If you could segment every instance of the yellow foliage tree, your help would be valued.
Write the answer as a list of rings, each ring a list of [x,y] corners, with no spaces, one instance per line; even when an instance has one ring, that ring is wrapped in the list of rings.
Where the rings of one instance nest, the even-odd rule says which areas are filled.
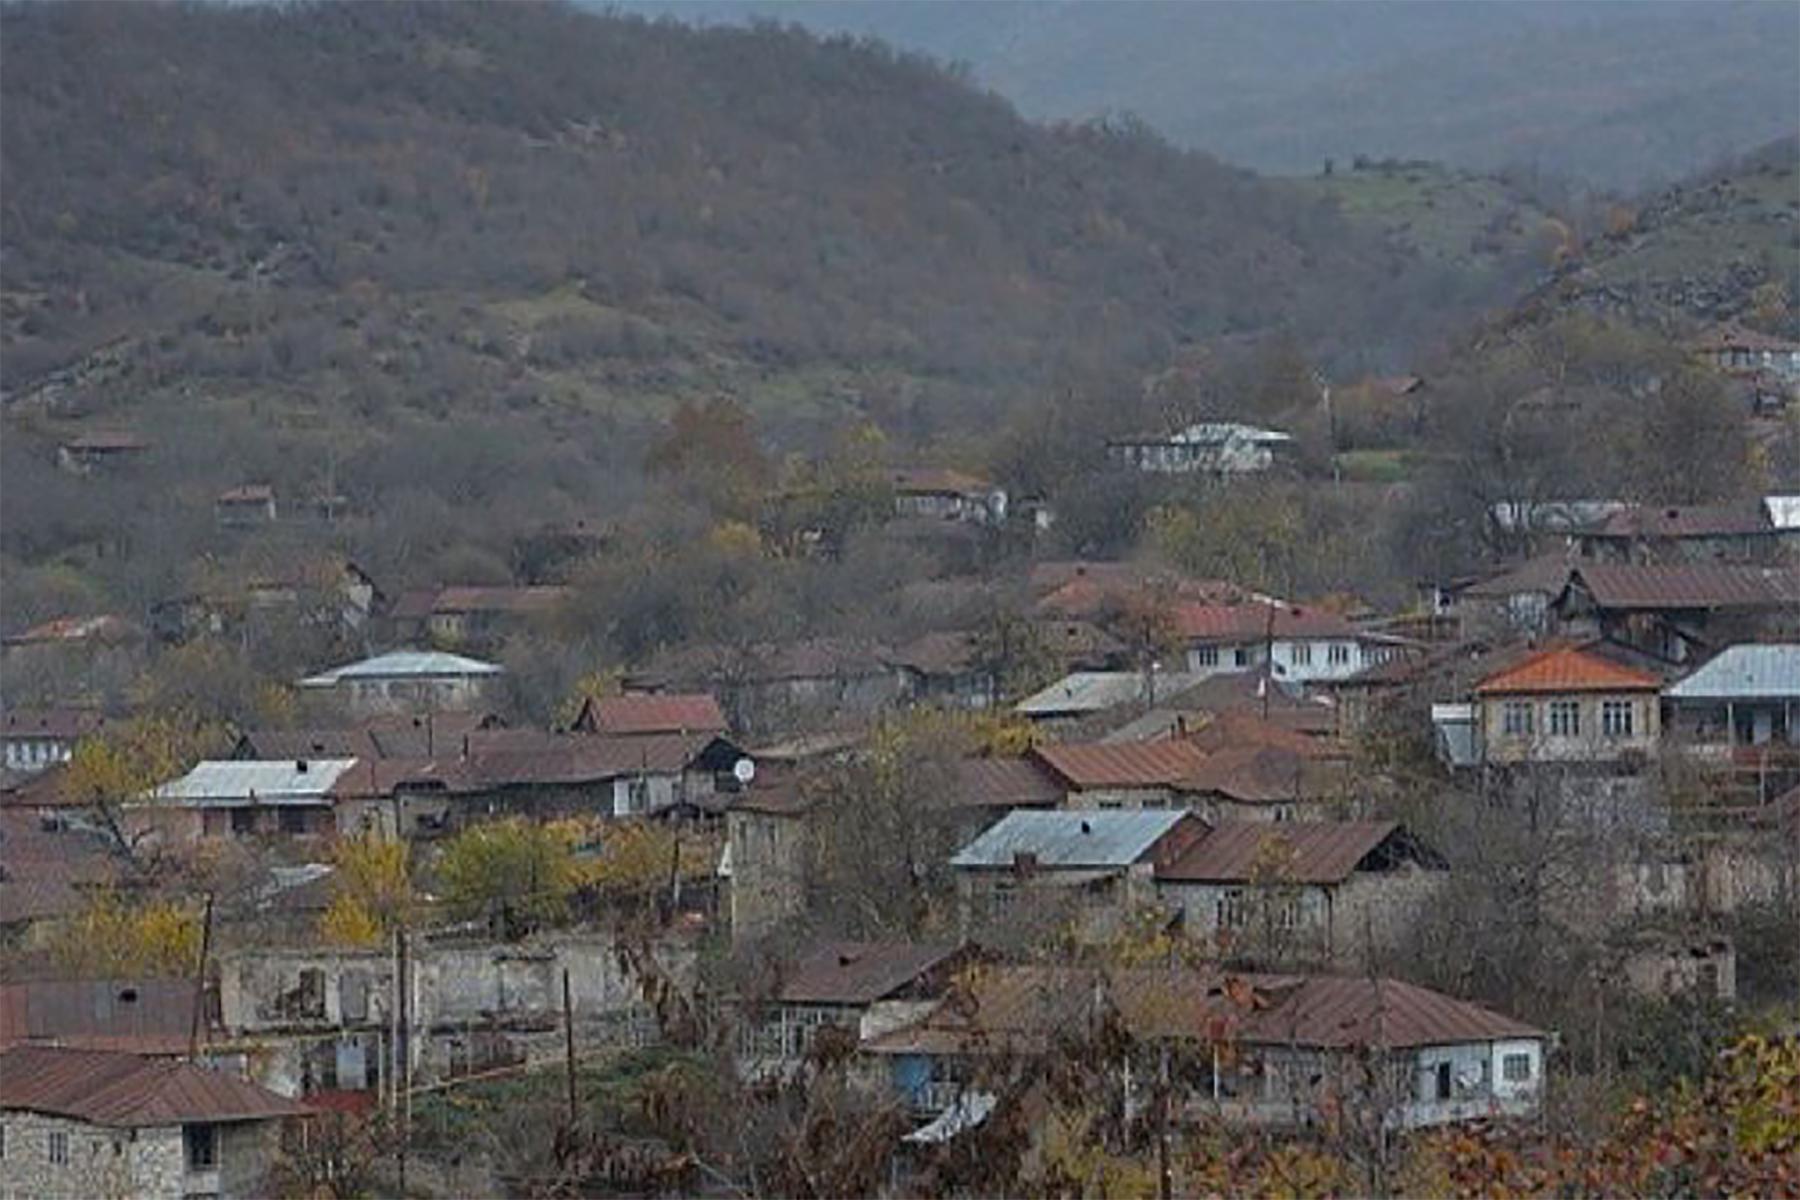
[[[202,935],[200,916],[191,908],[160,900],[137,906],[127,905],[114,891],[104,890],[92,895],[72,923],[67,935],[56,943],[54,955],[61,968],[87,978],[119,977],[136,975],[174,976],[191,974],[198,961]]]
[[[406,921],[412,896],[409,849],[405,842],[368,835],[340,840],[334,854],[333,901],[321,918],[320,933],[325,940],[338,944],[365,946],[380,944],[389,931]]]

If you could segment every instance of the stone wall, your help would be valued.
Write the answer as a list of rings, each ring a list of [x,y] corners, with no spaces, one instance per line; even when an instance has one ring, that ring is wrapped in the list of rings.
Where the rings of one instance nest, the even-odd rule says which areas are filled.
[[[6,1109],[0,1117],[4,1124],[4,1156],[0,1158],[0,1196],[38,1200],[182,1200],[185,1188],[185,1158],[180,1126],[128,1130],[102,1127],[80,1121]],[[51,1161],[52,1137],[59,1137],[66,1162]]]

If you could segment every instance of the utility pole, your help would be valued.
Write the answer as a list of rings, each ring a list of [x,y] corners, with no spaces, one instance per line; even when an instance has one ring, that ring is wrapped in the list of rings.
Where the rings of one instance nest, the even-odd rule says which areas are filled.
[[[578,1121],[578,1109],[575,1044],[572,1015],[571,987],[569,970],[565,967],[562,971],[562,989],[565,1024],[566,1080],[570,1130],[572,1134]]]
[[[395,1080],[399,1102],[398,1178],[399,1192],[403,1198],[406,1193],[408,1146],[410,1135],[411,1097],[410,1080],[411,1036],[410,988],[407,981],[408,965],[408,950],[406,930],[403,922],[396,932],[397,971],[396,978],[399,1001],[397,1015],[400,1033],[395,1042],[400,1066]]]
[[[1170,1124],[1171,1088],[1169,1050],[1165,1043],[1161,1048],[1161,1053],[1157,1099],[1157,1136],[1159,1200],[1173,1200],[1173,1176],[1171,1162],[1169,1128]]]
[[[214,893],[209,890],[206,895],[200,952],[195,974],[193,1006],[191,1016],[188,1056],[192,1060],[198,1053],[205,1001],[206,966],[210,951],[214,906]]]

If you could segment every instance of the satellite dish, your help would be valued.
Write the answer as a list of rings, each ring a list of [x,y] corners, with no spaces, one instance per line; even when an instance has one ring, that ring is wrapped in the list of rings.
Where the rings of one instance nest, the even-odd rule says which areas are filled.
[[[756,767],[754,761],[746,756],[738,759],[734,764],[732,771],[733,776],[740,785],[749,785],[753,780],[756,773]]]

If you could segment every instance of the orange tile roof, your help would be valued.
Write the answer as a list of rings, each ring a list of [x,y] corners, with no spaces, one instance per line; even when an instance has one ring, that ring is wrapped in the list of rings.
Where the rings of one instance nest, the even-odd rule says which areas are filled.
[[[1660,690],[1661,682],[1656,676],[1621,665],[1572,646],[1556,646],[1541,651],[1479,682],[1475,688],[1476,694],[1547,693],[1601,691]]]

